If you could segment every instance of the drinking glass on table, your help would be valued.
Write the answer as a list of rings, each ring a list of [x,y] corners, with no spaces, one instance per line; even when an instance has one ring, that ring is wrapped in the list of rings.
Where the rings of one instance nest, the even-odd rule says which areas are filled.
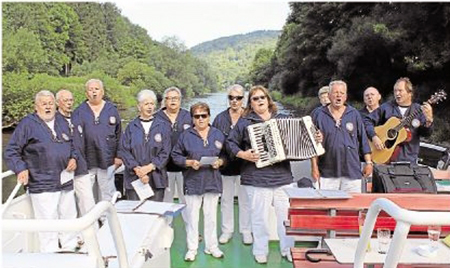
[[[386,254],[388,250],[389,246],[391,233],[390,229],[386,228],[378,228],[377,231],[378,250],[378,253],[382,254]]]
[[[439,239],[441,231],[441,226],[435,225],[429,225],[428,228],[427,233],[428,231],[428,237],[429,239],[432,243],[432,245],[436,244]]]

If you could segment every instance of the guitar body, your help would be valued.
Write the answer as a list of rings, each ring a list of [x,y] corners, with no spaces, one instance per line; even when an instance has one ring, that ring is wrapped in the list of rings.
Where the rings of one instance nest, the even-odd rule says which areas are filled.
[[[387,163],[392,156],[397,145],[407,140],[408,136],[408,133],[406,129],[402,127],[399,131],[394,130],[401,122],[400,118],[392,117],[383,125],[375,127],[375,133],[385,145],[385,149],[381,150],[376,149],[372,142],[370,142],[370,147],[372,151],[372,161],[378,164],[382,164]]]

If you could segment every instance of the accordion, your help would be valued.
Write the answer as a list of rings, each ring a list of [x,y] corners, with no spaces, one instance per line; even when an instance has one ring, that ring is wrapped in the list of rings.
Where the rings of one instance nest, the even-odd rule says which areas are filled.
[[[249,125],[247,128],[249,135],[252,149],[259,153],[260,158],[256,163],[257,168],[265,167],[284,160],[302,160],[309,159],[316,156],[322,155],[325,151],[321,144],[316,142],[314,136],[317,130],[312,121],[310,116],[306,116],[301,118],[293,118],[271,119],[265,122]]]

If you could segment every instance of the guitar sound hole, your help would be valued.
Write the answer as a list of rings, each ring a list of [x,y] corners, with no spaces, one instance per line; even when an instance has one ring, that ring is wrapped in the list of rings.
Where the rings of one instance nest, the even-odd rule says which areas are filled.
[[[398,133],[396,130],[392,129],[390,129],[389,131],[388,129],[387,135],[388,139],[390,139],[391,140],[396,138]]]

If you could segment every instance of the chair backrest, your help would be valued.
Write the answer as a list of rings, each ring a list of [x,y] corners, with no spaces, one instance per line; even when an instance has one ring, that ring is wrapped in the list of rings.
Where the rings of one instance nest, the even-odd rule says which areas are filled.
[[[405,209],[388,199],[384,198],[379,198],[372,203],[368,211],[361,236],[359,240],[355,255],[354,268],[363,268],[366,252],[366,248],[374,228],[377,217],[382,210],[395,219],[397,223],[395,229],[394,233],[385,261],[384,267],[397,267],[399,260],[404,248],[411,225],[421,225],[425,226],[432,225],[450,225],[450,212],[446,211],[416,211]]]

